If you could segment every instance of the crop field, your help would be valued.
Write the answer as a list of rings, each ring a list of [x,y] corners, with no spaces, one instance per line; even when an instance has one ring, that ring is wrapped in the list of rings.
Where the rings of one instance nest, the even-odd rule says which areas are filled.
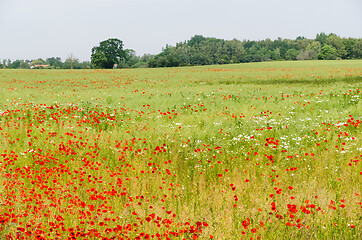
[[[0,70],[0,239],[362,239],[362,60],[344,61],[316,61],[276,62],[177,68],[104,70]]]

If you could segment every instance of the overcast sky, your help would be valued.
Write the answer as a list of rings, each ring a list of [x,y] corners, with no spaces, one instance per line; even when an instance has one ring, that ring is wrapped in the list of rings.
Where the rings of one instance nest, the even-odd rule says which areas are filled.
[[[362,0],[0,0],[0,59],[31,59],[53,57],[59,56],[64,61],[70,53],[81,60],[90,60],[91,48],[100,42],[109,38],[117,38],[123,41],[124,47],[134,49],[138,55],[159,53],[166,44],[175,45],[175,43],[190,39],[194,34],[200,34],[206,37],[215,37],[229,40],[235,38],[241,40],[259,40],[267,38],[274,39],[278,37],[294,39],[298,36],[303,36],[309,38],[315,38],[316,34],[322,32],[329,33],[333,32],[342,37],[362,38]]]

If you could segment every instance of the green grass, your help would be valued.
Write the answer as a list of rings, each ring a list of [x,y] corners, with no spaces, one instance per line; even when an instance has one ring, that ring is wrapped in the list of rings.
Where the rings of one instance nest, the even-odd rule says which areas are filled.
[[[177,239],[197,237],[207,239],[212,235],[214,239],[324,239],[361,239],[362,184],[362,152],[361,109],[362,61],[299,61],[295,62],[276,62],[177,68],[118,70],[0,70],[0,143],[2,183],[0,197],[0,235],[32,239],[38,235],[48,239],[66,238],[78,233],[77,239],[105,237],[129,238],[134,239],[142,233],[162,239]],[[133,225],[121,234],[115,230],[117,225],[125,227],[129,224]],[[207,225],[194,231],[187,223],[194,226],[199,222]],[[151,213],[154,218],[149,223],[146,219]]]

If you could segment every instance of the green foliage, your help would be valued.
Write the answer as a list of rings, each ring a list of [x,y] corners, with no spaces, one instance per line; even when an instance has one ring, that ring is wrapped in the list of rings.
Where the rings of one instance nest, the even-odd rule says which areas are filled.
[[[285,59],[288,60],[296,60],[299,53],[298,50],[294,49],[290,49],[286,52],[285,57]]]
[[[148,61],[148,67],[174,67],[183,66],[204,65],[254,62],[258,62],[274,60],[304,60],[325,59],[333,59],[340,58],[345,59],[362,58],[362,52],[361,54],[362,44],[361,39],[345,39],[333,34],[326,35],[324,32],[317,35],[315,40],[302,37],[298,37],[294,40],[285,39],[279,38],[275,40],[267,39],[259,41],[253,41],[247,40],[241,41],[236,39],[228,40],[205,37],[201,35],[196,35],[187,41],[178,43],[174,46],[166,45],[162,52]],[[335,49],[331,51],[329,47],[324,48],[324,52],[321,54],[321,48],[327,45]]]
[[[79,69],[81,68],[79,62],[80,61],[76,58],[75,58],[73,54],[71,53],[66,60],[63,65],[63,68],[67,69],[71,69],[76,68],[74,69]]]
[[[318,55],[318,59],[327,60],[335,60],[337,56],[337,52],[335,48],[329,45],[326,45],[321,48],[321,52]]]
[[[334,34],[330,34],[327,39],[326,42],[326,44],[331,46],[335,48],[336,50],[336,56],[340,58],[346,58],[347,52],[345,48],[344,42],[343,39],[338,36]]]
[[[19,69],[20,68],[25,69],[29,69],[30,67],[29,63],[31,62],[27,60],[26,61],[17,59],[18,60],[13,61],[13,62],[10,60],[4,62],[4,64],[0,64],[0,68]]]
[[[207,39],[201,35],[196,35],[190,39],[187,43],[187,45],[191,46],[191,47],[195,46],[199,46],[199,44],[203,41]]]
[[[316,35],[316,41],[320,42],[321,45],[324,45],[325,44],[328,37],[324,32],[321,33]]]
[[[271,56],[270,54],[272,60],[279,60],[281,59],[280,50],[279,48],[276,49],[271,52]]]
[[[95,67],[96,68],[103,68],[107,63],[107,59],[104,53],[102,52],[94,52],[96,53],[92,53],[91,58],[91,62]]]
[[[56,68],[61,68],[63,64],[60,57],[50,57],[52,58],[47,58],[46,61],[51,67]]]
[[[317,41],[314,41],[309,44],[308,45],[306,48],[306,50],[311,50],[318,54],[320,52],[321,48],[321,43]]]
[[[124,58],[122,62],[119,67],[124,68],[135,68],[141,65],[142,64],[138,64],[137,66],[138,61],[140,61],[140,57],[137,56],[136,53],[133,49],[125,49],[124,52]]]
[[[35,65],[50,65],[46,68],[57,69],[62,68],[66,69],[108,68],[112,68],[117,64],[119,68],[173,67],[203,65],[227,64],[270,61],[291,60],[307,60],[326,59],[330,60],[339,59],[362,59],[362,39],[358,38],[342,38],[332,33],[328,35],[322,32],[316,35],[316,39],[308,39],[299,35],[295,40],[278,38],[274,40],[268,39],[256,41],[252,40],[227,40],[197,35],[193,36],[189,40],[177,43],[175,46],[168,45],[157,55],[146,54],[138,57],[133,49],[123,49],[123,42],[118,39],[109,39],[92,48],[91,62],[86,61],[81,63],[76,59],[69,58],[63,63],[59,57],[52,57],[45,60],[41,59],[31,60],[3,60],[0,68],[29,68]]]
[[[117,39],[113,38],[115,39],[110,39],[100,42],[100,45],[92,48],[92,53],[91,57],[92,61],[92,64],[94,64],[96,68],[104,68],[108,69],[113,68],[115,64],[120,64],[121,62],[125,57],[125,53],[123,49],[123,43],[121,40]],[[93,58],[97,58],[94,61]],[[98,53],[100,54],[95,54]]]
[[[313,50],[305,50],[307,51],[301,50],[298,55],[297,58],[297,60],[310,60],[317,59],[317,53]]]
[[[352,58],[361,58],[362,56],[362,39],[355,39],[355,44],[350,44],[350,50],[349,55],[350,53],[349,57]]]
[[[238,63],[242,62],[245,54],[245,50],[241,41],[234,39],[230,41],[214,38],[207,38],[200,35],[196,35],[186,42],[177,43],[175,48],[167,45],[163,52],[157,55],[148,62],[149,67],[175,67],[179,66],[202,65],[219,64]]]
[[[42,59],[41,58],[31,61],[30,65],[32,66],[39,65],[44,65],[45,63],[46,62]]]

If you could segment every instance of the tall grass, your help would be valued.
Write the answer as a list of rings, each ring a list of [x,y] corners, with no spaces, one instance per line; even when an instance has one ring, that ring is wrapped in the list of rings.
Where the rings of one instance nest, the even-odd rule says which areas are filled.
[[[174,239],[251,239],[361,239],[362,184],[361,93],[362,74],[361,61],[302,61],[158,69],[66,71],[62,70],[0,70],[0,135],[0,169],[1,173],[0,198],[0,236],[16,239],[64,239],[73,237],[77,239],[133,239],[137,238]]]

